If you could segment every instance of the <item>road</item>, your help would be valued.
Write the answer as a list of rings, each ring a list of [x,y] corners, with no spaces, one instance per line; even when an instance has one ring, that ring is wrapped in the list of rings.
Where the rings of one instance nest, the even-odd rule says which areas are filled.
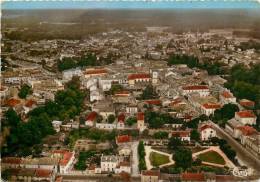
[[[245,165],[254,169],[258,176],[260,173],[260,160],[255,156],[251,153],[239,143],[233,138],[223,129],[219,127],[219,126],[212,122],[211,122],[216,131],[217,131],[217,135],[222,138],[226,140],[235,151],[236,151],[238,159]]]
[[[132,164],[131,162],[132,166],[132,176],[139,176],[139,170],[138,165],[139,161],[138,156],[138,146],[139,142],[138,141],[134,141],[131,146],[132,154]]]

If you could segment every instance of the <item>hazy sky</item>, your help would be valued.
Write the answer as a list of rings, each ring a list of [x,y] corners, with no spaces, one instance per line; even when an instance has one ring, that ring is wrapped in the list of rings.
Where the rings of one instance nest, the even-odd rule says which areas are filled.
[[[150,2],[153,0],[146,0],[146,2],[142,1],[130,2],[130,0],[126,1],[115,0],[111,2],[107,1],[76,1],[76,2],[66,0],[66,1],[25,1],[6,1],[2,3],[2,9],[164,9],[181,8],[185,9],[196,8],[220,8],[239,9],[260,8],[260,3],[256,1],[248,0],[234,2],[221,0],[215,1],[216,0],[211,0],[196,2],[196,0],[183,2],[178,1],[168,2],[166,0],[159,2]]]

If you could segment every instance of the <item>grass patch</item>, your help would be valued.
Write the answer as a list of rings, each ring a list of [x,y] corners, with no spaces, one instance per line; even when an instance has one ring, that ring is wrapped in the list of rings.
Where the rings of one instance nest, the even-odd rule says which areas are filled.
[[[208,162],[218,164],[225,165],[225,162],[222,156],[220,156],[217,152],[213,151],[208,151],[210,152],[203,153],[198,156],[198,158],[205,162]]]
[[[155,167],[157,167],[163,164],[169,163],[170,161],[168,156],[160,154],[155,152],[151,152],[149,158],[151,162],[151,164]]]

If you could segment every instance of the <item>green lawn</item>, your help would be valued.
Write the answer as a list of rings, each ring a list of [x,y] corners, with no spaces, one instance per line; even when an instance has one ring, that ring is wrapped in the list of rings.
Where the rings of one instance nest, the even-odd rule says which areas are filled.
[[[198,156],[198,158],[205,162],[215,163],[218,164],[225,165],[225,161],[224,160],[217,152],[213,151],[208,151],[210,152],[203,153]]]
[[[155,152],[151,152],[149,158],[151,162],[151,164],[155,167],[159,166],[163,164],[165,164],[169,162],[170,162],[169,157],[165,155],[160,154]]]

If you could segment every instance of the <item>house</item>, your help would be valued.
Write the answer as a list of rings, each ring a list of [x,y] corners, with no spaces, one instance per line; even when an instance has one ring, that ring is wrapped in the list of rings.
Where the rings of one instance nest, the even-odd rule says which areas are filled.
[[[126,108],[126,113],[127,113],[131,115],[135,115],[138,111],[137,105],[135,104],[129,104]]]
[[[4,157],[3,159],[2,157],[1,166],[3,170],[6,169],[15,168],[19,168],[21,165],[22,159],[17,157]]]
[[[157,99],[152,99],[154,100],[146,100],[145,103],[149,105],[158,105],[156,106],[161,105],[162,105],[162,104],[161,100]]]
[[[101,158],[101,171],[104,172],[115,172],[115,170],[117,167],[120,161],[120,160],[119,156],[111,155],[102,155]]]
[[[118,149],[118,154],[121,156],[130,156],[131,154],[131,146],[127,145],[122,145],[118,146],[118,147],[117,151]]]
[[[101,91],[97,89],[98,90],[92,90],[90,93],[90,102],[97,101],[99,101],[103,99],[104,97]]]
[[[182,87],[182,94],[185,95],[196,92],[197,93],[199,93],[200,97],[205,97],[209,95],[210,94],[209,87],[206,85],[194,85],[190,86],[186,86]]]
[[[72,152],[65,150],[56,150],[52,152],[52,157],[55,158],[59,158],[59,172],[63,174],[69,173],[68,172],[73,165],[73,163],[75,159],[75,153],[74,151]]]
[[[254,134],[248,135],[242,135],[241,138],[241,143],[245,148],[251,152],[256,156],[259,157],[260,155],[260,134],[257,132],[252,133]]]
[[[239,103],[242,107],[247,108],[254,108],[255,104],[255,102],[247,99],[243,99],[239,101]]]
[[[144,73],[135,73],[137,74],[132,74],[128,75],[128,84],[131,86],[135,85],[137,83],[147,83],[151,81],[151,77],[150,74]]]
[[[125,125],[125,114],[124,113],[120,113],[117,118],[117,129],[124,129]]]
[[[93,127],[94,125],[94,123],[97,117],[97,113],[93,111],[94,112],[89,113],[87,117],[86,118],[85,125],[88,126]]]
[[[248,125],[244,126],[240,126],[235,129],[239,131],[235,132],[237,133],[236,137],[235,135],[234,138],[238,138],[238,139],[242,140],[242,137],[240,136],[249,136],[257,133],[256,129],[250,126],[246,126]],[[243,141],[240,142],[243,143]]]
[[[100,88],[104,91],[109,91],[110,90],[112,85],[113,79],[103,78],[99,80],[99,88]]]
[[[182,131],[174,131],[171,133],[171,137],[175,137],[180,138],[181,141],[186,141],[190,142],[190,130],[186,130]]]
[[[182,173],[181,176],[181,181],[185,182],[189,182],[194,181],[194,182],[205,181],[205,178],[203,173],[196,173],[184,172],[186,173]]]
[[[117,128],[117,125],[114,123],[96,123],[96,128],[107,130],[112,130]]]
[[[256,120],[257,118],[253,112],[254,111],[248,110],[243,110],[245,111],[240,111],[235,113],[235,119],[242,123],[243,125],[250,124],[248,125],[252,125],[256,124]]]
[[[143,131],[146,129],[144,118],[145,119],[144,113],[143,112],[139,112],[138,114],[137,112],[137,127],[141,133]]]
[[[220,98],[220,102],[224,105],[230,103],[236,103],[236,97],[234,97],[232,93],[228,90],[226,90],[222,92],[219,97]]]
[[[114,94],[116,97],[129,97],[130,96],[130,92],[125,90],[126,91],[119,91]]]
[[[26,182],[35,181],[48,181],[53,182],[55,178],[55,173],[53,170],[41,169],[35,169],[21,168],[19,169],[10,169],[8,172],[11,177],[10,181],[22,181]]]
[[[83,75],[83,74],[80,68],[73,68],[75,69],[64,70],[62,73],[62,79],[65,80],[71,80],[73,76],[79,76],[79,77]]]
[[[228,120],[226,124],[225,125],[225,129],[229,134],[235,138],[237,138],[239,135],[239,131],[237,129],[238,127],[243,126],[243,124],[234,118],[233,118],[229,120]]]
[[[131,167],[130,162],[124,161],[123,161],[119,163],[115,170],[115,173],[118,174],[124,172],[131,174]]]
[[[56,132],[60,132],[61,124],[62,126],[62,121],[54,120],[53,122],[52,120],[52,125],[54,129]]]
[[[160,171],[158,170],[143,170],[141,173],[141,182],[159,182],[160,176]]]
[[[211,124],[207,123],[202,123],[201,125],[200,123],[199,129],[200,137],[202,141],[206,141],[213,137],[216,137],[216,131]]]
[[[221,105],[216,103],[204,103],[206,104],[202,104],[201,107],[201,112],[206,115],[209,116],[212,114],[214,115],[214,113],[216,109],[220,109],[221,107]]]
[[[127,135],[120,135],[116,137],[116,144],[118,145],[125,144],[131,142],[131,136]]]
[[[108,71],[105,69],[86,69],[85,74],[85,78],[95,77],[99,77],[107,75]]]

